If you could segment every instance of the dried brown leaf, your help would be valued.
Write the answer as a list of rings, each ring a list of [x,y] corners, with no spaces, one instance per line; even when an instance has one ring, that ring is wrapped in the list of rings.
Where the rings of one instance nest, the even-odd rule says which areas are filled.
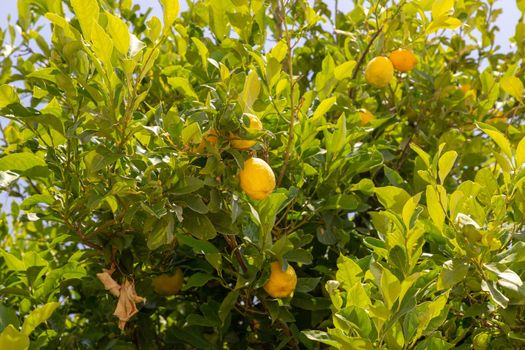
[[[134,315],[138,312],[136,304],[146,300],[142,297],[136,294],[134,282],[127,280],[125,280],[120,290],[120,295],[119,300],[117,306],[113,315],[117,316],[119,319],[119,328],[124,329],[126,322]]]

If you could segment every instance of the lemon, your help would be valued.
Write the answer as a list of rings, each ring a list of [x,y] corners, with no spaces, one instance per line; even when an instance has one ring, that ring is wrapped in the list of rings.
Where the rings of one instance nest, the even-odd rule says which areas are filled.
[[[396,70],[403,72],[408,72],[414,68],[418,61],[415,55],[410,50],[404,49],[399,49],[390,53],[389,58],[393,65]]]
[[[387,86],[392,79],[394,72],[392,62],[386,57],[382,56],[378,56],[371,60],[367,65],[365,71],[365,78],[368,83],[374,86],[379,87],[383,87]]]
[[[208,144],[213,146],[217,144],[218,140],[218,135],[216,130],[212,128],[207,132],[204,134],[201,141],[195,150],[195,152],[200,154],[205,153],[206,149],[206,145]]]
[[[295,271],[292,266],[288,263],[288,268],[284,272],[281,265],[279,262],[273,262],[271,265],[271,272],[270,277],[263,287],[268,294],[274,298],[284,298],[288,297],[292,295],[295,289],[297,282],[297,277]]]
[[[250,158],[244,162],[243,169],[239,172],[240,184],[242,189],[250,198],[259,200],[267,197],[271,194],[275,187],[275,177],[272,169],[265,161],[259,158]]]
[[[171,275],[167,274],[162,274],[152,279],[152,285],[156,293],[163,296],[169,296],[177,294],[181,290],[184,280],[184,275],[182,269],[177,268],[175,274]]]
[[[230,143],[233,148],[241,150],[245,150],[251,147],[256,144],[257,140],[246,140],[240,139],[238,135],[231,135],[230,139]],[[252,132],[263,129],[263,125],[259,118],[255,115],[251,114],[247,114],[250,124],[249,123],[248,131]]]
[[[369,111],[365,109],[360,109],[359,112],[360,122],[361,126],[367,125],[368,124],[375,118],[373,114]]]

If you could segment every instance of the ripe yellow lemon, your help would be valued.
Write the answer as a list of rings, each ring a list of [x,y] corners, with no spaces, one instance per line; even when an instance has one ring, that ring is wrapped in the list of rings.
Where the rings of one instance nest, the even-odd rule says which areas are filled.
[[[374,86],[379,87],[383,87],[387,86],[392,79],[394,75],[394,69],[391,61],[386,57],[382,56],[378,56],[371,60],[367,65],[365,71],[365,78],[368,83]]]
[[[177,294],[181,290],[184,280],[184,275],[182,269],[177,268],[175,274],[171,275],[167,274],[162,274],[152,279],[152,285],[156,293],[163,296],[169,296]]]
[[[367,125],[369,123],[375,118],[373,114],[369,111],[365,109],[360,109],[359,112],[360,122],[361,126]]]
[[[414,68],[418,61],[416,57],[411,50],[404,49],[399,49],[390,53],[389,57],[395,69],[402,72],[408,72]]]
[[[297,277],[295,271],[292,266],[288,263],[288,268],[284,272],[281,265],[279,262],[273,262],[271,265],[271,273],[269,279],[263,287],[268,294],[274,298],[284,298],[288,297],[292,295],[295,289],[297,282]]]
[[[270,166],[263,160],[259,158],[250,158],[244,162],[243,170],[242,168],[239,175],[241,188],[247,195],[253,199],[263,199],[269,196],[275,188],[275,176]]]
[[[206,145],[209,144],[213,146],[217,144],[218,140],[218,135],[216,130],[212,128],[207,132],[204,134],[201,141],[194,152],[201,154],[205,152],[206,150]]]
[[[256,144],[257,140],[246,140],[240,139],[238,135],[231,135],[230,139],[230,143],[233,148],[241,150],[245,150],[251,147]],[[250,124],[247,130],[252,132],[263,129],[263,125],[259,118],[255,115],[251,114],[246,114],[248,115]]]

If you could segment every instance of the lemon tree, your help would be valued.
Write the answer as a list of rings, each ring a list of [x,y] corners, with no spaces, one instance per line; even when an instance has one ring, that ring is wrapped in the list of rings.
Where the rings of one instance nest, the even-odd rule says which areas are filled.
[[[18,15],[0,25],[0,186],[2,190],[0,220],[0,349],[419,349],[519,349],[525,345],[524,227],[525,223],[523,93],[525,33],[522,21],[517,22],[510,52],[503,51],[495,39],[502,20],[502,0],[401,1],[213,0],[160,0],[161,11],[152,11],[129,0],[17,0]],[[525,12],[523,1],[516,1],[517,13]]]

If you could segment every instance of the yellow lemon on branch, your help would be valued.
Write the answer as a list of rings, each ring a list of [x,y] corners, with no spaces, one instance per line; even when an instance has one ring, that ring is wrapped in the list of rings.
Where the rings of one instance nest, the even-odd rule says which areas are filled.
[[[395,69],[401,72],[407,72],[413,69],[418,62],[417,58],[412,51],[405,49],[398,49],[390,53],[389,58],[393,65]]]
[[[379,87],[384,87],[388,85],[393,78],[394,74],[394,68],[392,63],[389,58],[383,56],[379,56],[372,59],[367,65],[365,69],[365,78],[368,83],[374,86]]]
[[[152,285],[156,293],[163,296],[170,296],[179,293],[182,287],[184,280],[184,274],[181,268],[177,268],[175,274],[172,275],[168,274],[162,274],[152,279]]]
[[[284,272],[280,263],[276,261],[271,264],[271,273],[269,279],[263,287],[268,294],[274,298],[284,298],[288,297],[292,295],[296,287],[297,281],[297,277],[294,269],[289,263],[286,270]]]
[[[244,150],[248,149],[258,142],[255,140],[246,140],[242,139],[237,135],[232,134],[230,137],[230,144],[232,148],[240,150]],[[250,132],[254,132],[263,129],[263,125],[259,118],[255,115],[251,114],[247,114],[249,121],[249,127],[246,129]]]
[[[270,166],[262,159],[253,157],[246,160],[244,163],[243,169],[239,172],[240,185],[242,189],[250,198],[259,200],[264,199],[272,193],[276,185],[275,176]]]

